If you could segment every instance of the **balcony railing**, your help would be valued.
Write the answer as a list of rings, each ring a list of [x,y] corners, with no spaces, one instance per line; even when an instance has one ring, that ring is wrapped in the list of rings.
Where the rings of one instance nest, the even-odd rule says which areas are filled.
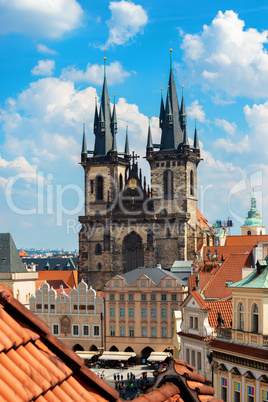
[[[232,340],[236,342],[248,344],[255,346],[261,346],[268,347],[268,335],[263,335],[259,333],[248,331],[243,331],[239,329],[227,328],[223,327],[219,327],[217,330],[217,338],[222,339],[228,340]]]
[[[230,340],[232,339],[232,330],[231,328],[219,327],[217,330],[217,338],[225,339]]]

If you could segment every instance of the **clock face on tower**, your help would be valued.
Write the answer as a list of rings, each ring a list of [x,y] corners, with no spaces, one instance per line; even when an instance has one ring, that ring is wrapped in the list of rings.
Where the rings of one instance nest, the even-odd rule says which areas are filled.
[[[131,178],[129,181],[129,185],[130,189],[135,189],[137,186],[137,180],[135,178]]]

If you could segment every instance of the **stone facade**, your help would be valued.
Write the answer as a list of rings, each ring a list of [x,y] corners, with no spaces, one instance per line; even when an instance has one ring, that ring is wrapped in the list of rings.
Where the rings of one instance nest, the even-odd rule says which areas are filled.
[[[137,155],[130,156],[128,146],[128,135],[126,139],[125,153],[118,153],[116,147],[116,132],[117,128],[115,106],[111,114],[109,101],[107,86],[105,77],[99,112],[96,104],[94,125],[95,143],[94,152],[86,150],[85,130],[84,134],[81,161],[85,174],[85,215],[78,218],[82,226],[79,236],[79,257],[78,262],[79,280],[83,279],[97,290],[101,290],[107,281],[116,274],[122,274],[140,266],[153,267],[160,263],[163,269],[170,269],[175,260],[195,260],[199,243],[203,243],[204,234],[198,226],[197,177],[197,167],[201,159],[196,130],[193,148],[189,146],[186,123],[186,113],[183,99],[179,109],[173,73],[171,68],[166,110],[161,102],[160,126],[162,130],[162,143],[153,145],[149,125],[146,158],[150,166],[150,174],[151,188],[147,187],[146,182],[138,168]],[[112,144],[112,149],[108,151],[98,144],[106,142]]]
[[[67,291],[62,289],[59,293],[51,287],[45,282],[35,293],[35,297],[30,297],[30,310],[51,327],[51,332],[71,348],[76,351],[96,351],[101,350],[104,346],[104,326],[103,324],[104,302],[102,297],[96,294],[95,290],[88,287],[86,283],[82,282],[78,284],[78,289],[68,289],[68,295]]]

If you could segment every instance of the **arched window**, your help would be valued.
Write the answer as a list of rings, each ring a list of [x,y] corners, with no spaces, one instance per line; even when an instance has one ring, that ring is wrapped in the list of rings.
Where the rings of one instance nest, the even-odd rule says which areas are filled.
[[[193,196],[194,196],[194,175],[192,169],[190,172],[190,195]]]
[[[247,231],[247,235],[251,235],[251,231],[249,231],[251,230]]]
[[[102,264],[100,263],[97,264],[97,269],[100,270],[102,269]]]
[[[101,176],[97,176],[96,181],[96,189],[97,191],[96,196],[97,200],[103,200],[103,177]]]
[[[164,197],[169,199],[173,199],[173,172],[170,170],[166,170],[163,175],[164,189]]]
[[[258,308],[257,304],[253,304],[252,311],[252,332],[258,332]]]
[[[97,243],[95,247],[95,254],[97,255],[101,255],[102,253],[102,247],[100,243]]]
[[[238,329],[243,330],[244,330],[244,308],[243,303],[239,303],[238,310]]]
[[[120,174],[119,179],[119,190],[120,192],[123,188],[123,179],[122,174]]]

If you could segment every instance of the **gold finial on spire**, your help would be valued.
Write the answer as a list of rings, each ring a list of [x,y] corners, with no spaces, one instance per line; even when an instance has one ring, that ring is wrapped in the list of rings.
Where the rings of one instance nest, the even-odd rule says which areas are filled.
[[[170,52],[172,52],[172,48],[170,47]],[[170,40],[170,45],[171,47],[172,42]]]

